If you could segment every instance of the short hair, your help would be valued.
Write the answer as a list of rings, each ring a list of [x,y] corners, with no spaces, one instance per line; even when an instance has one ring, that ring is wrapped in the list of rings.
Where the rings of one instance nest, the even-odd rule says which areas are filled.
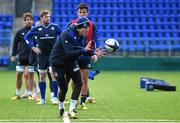
[[[23,19],[25,22],[27,17],[28,17],[32,19],[33,21],[34,19],[32,13],[28,12],[26,13],[24,13],[23,15]]]
[[[49,10],[42,10],[40,13],[40,17],[44,17],[43,16],[51,13],[50,12]]]
[[[85,3],[80,3],[78,6],[78,10],[81,9],[86,9],[88,12],[88,5]]]

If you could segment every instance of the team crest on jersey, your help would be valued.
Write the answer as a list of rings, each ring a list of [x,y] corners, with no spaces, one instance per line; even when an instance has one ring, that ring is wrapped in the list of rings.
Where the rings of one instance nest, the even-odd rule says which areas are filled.
[[[76,35],[75,37],[74,35],[74,39],[77,39]]]
[[[25,33],[22,33],[22,35],[25,35]]]
[[[38,28],[38,31],[42,31],[42,28]]]
[[[65,40],[65,43],[68,43],[68,40]]]
[[[55,27],[53,26],[49,29],[51,30],[55,30]]]

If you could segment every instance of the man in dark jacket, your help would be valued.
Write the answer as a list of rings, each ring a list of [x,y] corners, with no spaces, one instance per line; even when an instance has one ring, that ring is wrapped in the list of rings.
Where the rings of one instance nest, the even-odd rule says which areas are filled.
[[[91,46],[92,42],[90,41],[84,48],[82,45],[83,41],[86,41],[86,37],[89,30],[89,20],[87,17],[83,16],[77,19],[77,24],[73,25],[68,28],[63,32],[62,33],[58,40],[55,44],[51,53],[50,57],[50,61],[53,71],[58,83],[60,89],[59,96],[59,102],[60,100],[59,107],[60,115],[61,117],[64,113],[65,108],[64,103],[65,98],[68,88],[68,83],[66,80],[65,76],[69,76],[73,80],[74,84],[74,88],[72,93],[71,98],[68,116],[71,118],[77,118],[76,114],[75,109],[76,104],[81,90],[82,82],[80,71],[80,69],[77,63],[77,61],[78,57],[83,55],[86,56],[91,56],[96,55],[100,58],[104,53],[104,51],[100,49],[91,50]]]

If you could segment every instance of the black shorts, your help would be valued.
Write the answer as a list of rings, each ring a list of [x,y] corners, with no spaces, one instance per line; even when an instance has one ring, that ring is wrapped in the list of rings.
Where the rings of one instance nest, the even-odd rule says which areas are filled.
[[[81,69],[91,69],[92,67],[91,62],[91,58],[88,58],[84,59],[78,59],[78,64]]]
[[[32,66],[37,66],[37,56],[35,52],[31,50],[30,53],[29,60],[29,64],[34,65]]]
[[[38,63],[37,61],[38,70],[47,70],[49,66],[49,55],[41,54],[37,56],[39,57],[37,59]]]
[[[31,64],[29,64],[29,59],[18,58],[20,59],[18,59],[18,64],[16,65],[21,66],[31,66]]]
[[[61,66],[63,67],[53,66],[53,65],[51,66],[54,73],[55,78],[56,77],[58,84],[60,87],[61,88],[63,89],[66,88],[67,85],[69,81],[68,81],[66,77],[68,77],[70,80],[70,78],[74,81],[72,82],[78,83],[82,83],[81,75],[79,65],[78,67],[77,63],[74,63],[70,65]]]

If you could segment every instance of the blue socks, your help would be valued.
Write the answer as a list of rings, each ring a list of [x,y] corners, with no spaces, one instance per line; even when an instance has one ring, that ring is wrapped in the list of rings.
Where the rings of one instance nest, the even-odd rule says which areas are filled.
[[[58,85],[56,81],[52,81],[52,88],[54,93],[54,97],[58,97]]]
[[[45,102],[45,98],[46,88],[46,82],[39,82],[39,86],[41,95],[41,100],[42,98]]]
[[[80,105],[81,104],[82,106],[82,103],[85,103],[87,96],[85,95],[81,95]]]

